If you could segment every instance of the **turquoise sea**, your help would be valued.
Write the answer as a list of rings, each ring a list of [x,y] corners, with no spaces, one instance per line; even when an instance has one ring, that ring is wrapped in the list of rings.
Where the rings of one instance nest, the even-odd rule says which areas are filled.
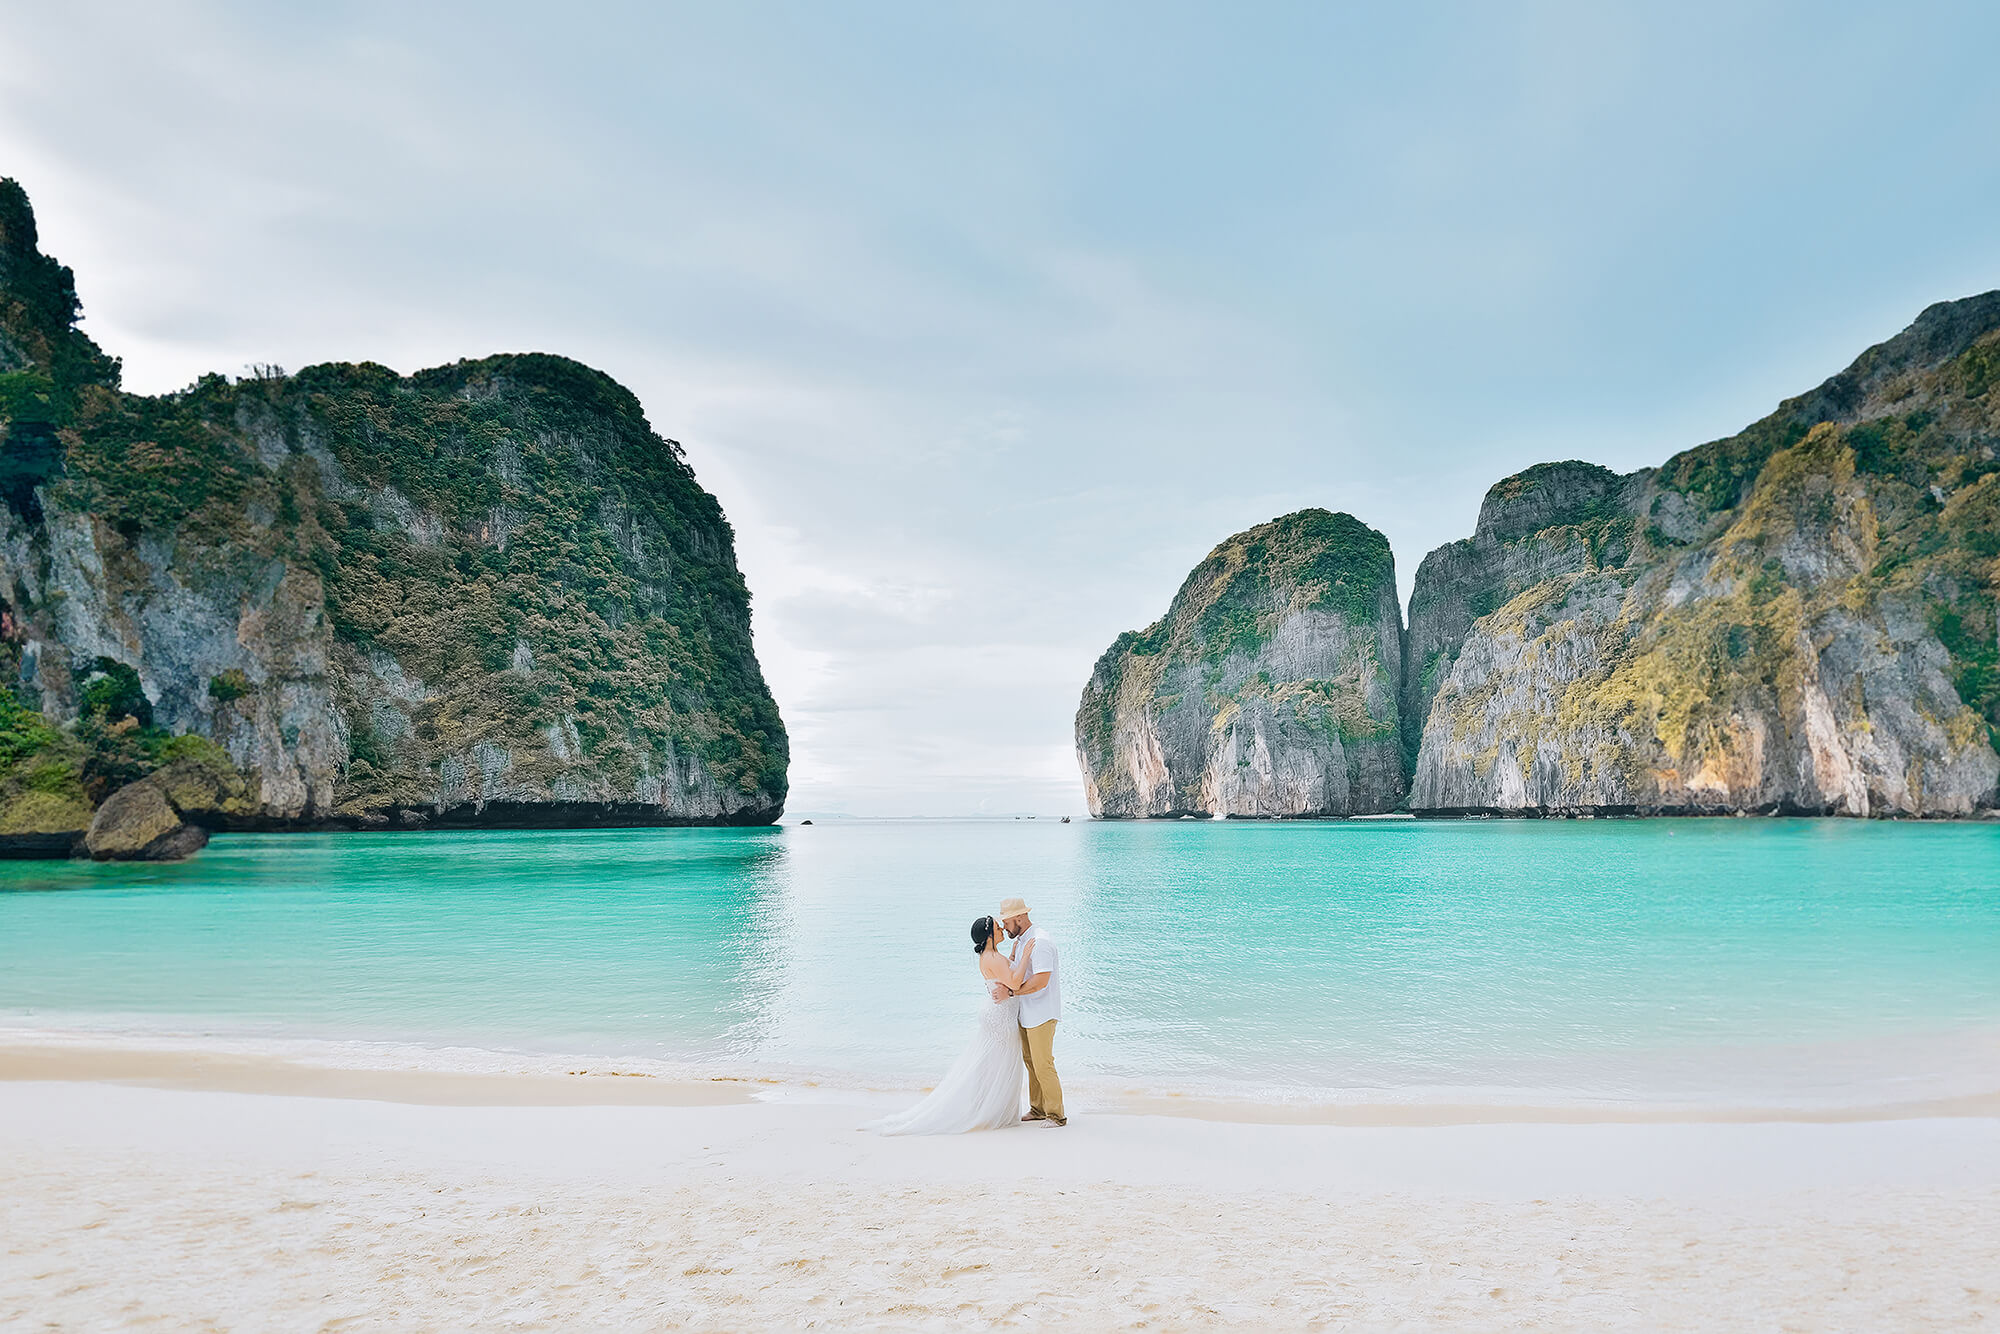
[[[920,1084],[942,1071],[971,1030],[979,995],[967,927],[1006,895],[1020,893],[1063,944],[1066,1012],[1057,1054],[1079,1090],[1149,1089],[1276,1098],[1593,1100],[1857,1105],[2000,1088],[2000,825],[1796,820],[1064,824],[1024,821],[837,821],[772,829],[223,836],[192,861],[167,868],[0,862],[0,1028],[101,1031],[500,1068],[596,1061],[886,1087]]]

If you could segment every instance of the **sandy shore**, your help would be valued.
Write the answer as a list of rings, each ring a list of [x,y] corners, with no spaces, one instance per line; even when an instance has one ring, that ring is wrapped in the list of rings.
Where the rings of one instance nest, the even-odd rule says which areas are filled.
[[[667,1074],[606,1060],[563,1061],[542,1072],[485,1072],[405,1066],[334,1065],[242,1047],[202,1049],[153,1040],[142,1046],[103,1033],[0,1031],[0,1082],[82,1081],[162,1088],[469,1106],[718,1105],[799,1094],[894,1102],[909,1092],[829,1087],[755,1076]],[[1147,1091],[1085,1087],[1071,1100],[1094,1111],[1136,1116],[1171,1116],[1256,1124],[1311,1124],[1357,1126],[1439,1126],[1495,1124],[1640,1124],[1797,1122],[1825,1123],[1966,1117],[2000,1119],[2000,1091],[1829,1106],[1590,1103],[1492,1103],[1354,1098],[1340,1101],[1267,1102]]]
[[[1991,1328],[2000,1308],[2000,1119],[1976,1116],[1825,1123],[1536,1123],[1393,1126],[1251,1123],[1182,1116],[1081,1113],[1067,1129],[1036,1127],[951,1139],[879,1140],[854,1128],[881,1106],[791,1090],[776,1100],[641,1079],[580,1077],[579,1087],[654,1086],[633,1106],[621,1091],[578,1105],[541,1088],[393,1080],[395,1099],[206,1088],[171,1063],[122,1083],[101,1083],[102,1067],[14,1067],[0,1104],[0,1328],[95,1328],[133,1324],[269,1329],[638,1326],[666,1328],[985,1327],[998,1323],[1113,1328],[1465,1326],[1471,1328]]]

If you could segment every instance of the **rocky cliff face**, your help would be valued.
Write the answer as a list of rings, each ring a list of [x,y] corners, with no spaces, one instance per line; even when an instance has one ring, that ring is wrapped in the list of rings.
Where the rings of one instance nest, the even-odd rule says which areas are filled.
[[[1483,503],[1473,537],[1432,551],[1420,565],[1411,599],[1402,710],[1406,765],[1414,769],[1426,721],[1445,672],[1474,623],[1498,608],[1518,592],[1545,579],[1626,559],[1629,554],[1629,479],[1594,464],[1576,461],[1540,465],[1492,487]]]
[[[1077,718],[1079,753],[1094,815],[1339,814],[1394,806],[1404,772],[1415,814],[1619,812],[1966,816],[2000,806],[2000,292],[1928,308],[1907,331],[1862,355],[1849,369],[1740,433],[1627,476],[1582,461],[1538,465],[1489,491],[1472,537],[1435,550],[1419,566],[1399,665],[1393,597],[1313,621],[1276,574],[1231,593],[1239,571],[1266,568],[1271,534],[1290,532],[1302,515],[1230,539],[1190,578],[1164,622],[1118,641],[1097,665]],[[1340,699],[1337,747],[1287,701]],[[1239,646],[1222,627],[1236,604],[1254,630]],[[1383,746],[1400,719],[1400,773],[1390,773]],[[1361,564],[1389,571],[1386,544]]]
[[[1403,655],[1392,555],[1383,536],[1347,515],[1308,509],[1241,533],[1216,548],[1188,577],[1162,620],[1144,631],[1123,634],[1097,662],[1076,716],[1077,744],[1091,813],[1106,818],[1200,815],[1282,817],[1360,814],[1393,810],[1404,797],[1396,696]]]
[[[1414,766],[1410,803],[1419,812],[1598,810],[1960,815],[1995,806],[2000,769],[2000,675],[1996,670],[1996,598],[2000,596],[2000,293],[1931,307],[1906,332],[1864,354],[1851,368],[1741,433],[1627,477],[1579,463],[1545,465],[1500,483],[1489,493],[1473,538],[1434,551],[1420,567],[1410,609],[1410,673],[1403,692]]]
[[[767,823],[780,813],[786,789],[787,738],[751,648],[747,592],[735,564],[731,529],[674,444],[653,433],[633,395],[602,374],[557,356],[499,356],[402,376],[376,365],[327,365],[233,382],[211,375],[181,393],[147,398],[118,391],[118,367],[75,328],[77,305],[69,271],[39,253],[27,199],[11,181],[0,189],[0,649],[12,685],[0,713],[0,836],[79,830],[111,786],[180,759],[227,760],[251,781],[227,824]]]

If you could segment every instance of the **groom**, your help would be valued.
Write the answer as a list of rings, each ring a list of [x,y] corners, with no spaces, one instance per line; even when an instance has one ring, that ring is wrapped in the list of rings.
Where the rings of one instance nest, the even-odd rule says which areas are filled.
[[[1022,1051],[1028,1077],[1030,1108],[1023,1121],[1047,1121],[1057,1126],[1066,1125],[1061,1086],[1053,1063],[1052,1046],[1061,1010],[1058,945],[1048,933],[1032,923],[1027,905],[1021,898],[1010,898],[1001,903],[998,913],[1009,936],[1015,940],[1015,958],[1027,940],[1036,943],[1031,963],[1033,973],[1018,990]]]

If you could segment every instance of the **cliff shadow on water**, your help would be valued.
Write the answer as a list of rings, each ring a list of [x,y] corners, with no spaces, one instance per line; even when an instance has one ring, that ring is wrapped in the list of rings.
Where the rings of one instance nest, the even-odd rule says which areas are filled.
[[[1909,328],[1744,431],[1627,475],[1578,460],[1538,465],[1489,489],[1472,536],[1430,552],[1418,569],[1405,630],[1386,541],[1348,516],[1308,510],[1228,539],[1190,577],[1160,623],[1120,637],[1096,665],[1078,708],[1075,739],[1093,816],[1339,816],[1402,808],[1419,815],[1736,814],[1961,817],[1993,813],[2000,800],[2000,291],[1927,308]],[[1272,559],[1278,548],[1313,551],[1310,561]],[[1388,596],[1352,597],[1386,576]],[[1394,765],[1379,761],[1383,738],[1396,740]]]
[[[240,381],[209,374],[179,393],[143,397],[119,389],[120,367],[76,327],[80,308],[70,270],[40,252],[28,198],[14,181],[0,181],[0,739],[0,852],[22,855],[173,856],[192,850],[211,828],[352,828],[771,823],[784,809],[788,738],[751,646],[748,592],[736,564],[732,529],[675,444],[654,433],[634,395],[603,374],[557,355],[501,355],[403,375],[373,364],[320,364],[291,375],[270,367]]]

